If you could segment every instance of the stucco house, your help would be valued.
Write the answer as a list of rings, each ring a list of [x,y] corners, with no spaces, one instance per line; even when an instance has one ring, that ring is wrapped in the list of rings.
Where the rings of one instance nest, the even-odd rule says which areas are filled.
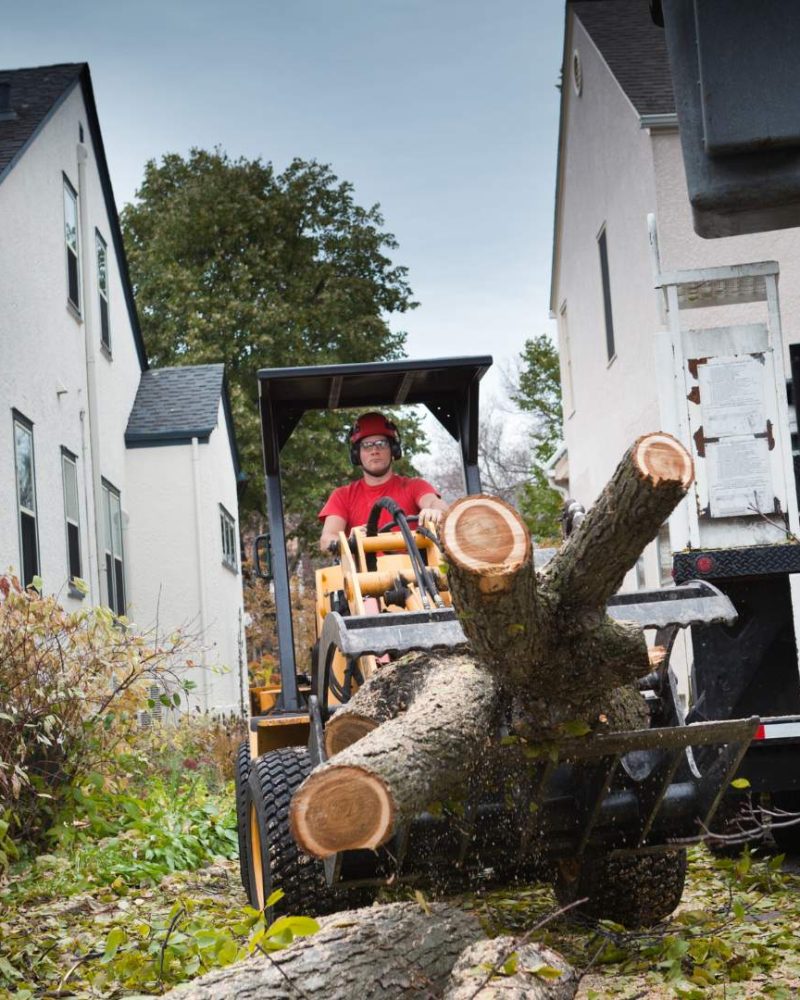
[[[89,602],[106,605],[148,631],[169,632],[182,625],[194,636],[186,657],[206,668],[195,671],[197,708],[219,712],[241,712],[246,686],[237,499],[238,459],[222,365],[149,370],[136,311],[88,68],[84,63],[0,72],[0,399],[6,427],[0,429],[0,567],[16,571],[27,584],[36,576],[71,609]],[[88,584],[86,595],[74,580]]]
[[[564,405],[564,440],[567,448],[569,493],[588,507],[595,499],[628,446],[640,434],[660,428],[654,335],[665,328],[654,283],[647,217],[655,215],[664,272],[772,260],[780,264],[780,299],[785,343],[800,341],[795,319],[800,313],[800,229],[708,240],[700,239],[693,230],[663,29],[652,23],[647,0],[570,0],[566,4],[550,309],[557,322]],[[647,549],[637,573],[631,573],[625,586],[657,586],[668,579],[670,558],[668,534],[662,532],[660,557],[656,542]],[[709,325],[730,322],[723,307]]]

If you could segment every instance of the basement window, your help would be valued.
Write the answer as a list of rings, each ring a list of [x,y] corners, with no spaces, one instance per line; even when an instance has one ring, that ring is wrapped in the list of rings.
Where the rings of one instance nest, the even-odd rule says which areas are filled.
[[[237,537],[235,520],[221,503],[219,506],[222,549],[222,563],[236,574],[238,572],[237,543]]]
[[[64,216],[68,303],[80,314],[80,286],[78,204],[77,193],[64,175]]]

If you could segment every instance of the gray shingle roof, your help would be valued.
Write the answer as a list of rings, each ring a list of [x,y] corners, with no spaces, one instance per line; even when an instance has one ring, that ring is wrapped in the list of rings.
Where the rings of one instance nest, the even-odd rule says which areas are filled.
[[[219,406],[224,383],[224,367],[222,364],[171,367],[146,371],[142,374],[125,435],[126,446],[165,443],[185,443],[196,437],[206,441],[217,424]]]
[[[85,65],[79,63],[0,71],[0,84],[8,84],[11,114],[0,113],[0,177],[17,159],[44,121],[77,82]]]
[[[614,76],[640,115],[675,113],[675,104],[667,55],[664,29],[653,24],[647,0],[575,0],[569,4],[605,60]]]

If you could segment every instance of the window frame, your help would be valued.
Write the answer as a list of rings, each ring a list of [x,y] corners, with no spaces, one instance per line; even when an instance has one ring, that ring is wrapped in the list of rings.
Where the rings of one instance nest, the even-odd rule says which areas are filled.
[[[82,592],[75,586],[75,579],[82,579],[83,560],[82,555],[80,516],[80,494],[77,464],[77,456],[68,449],[62,445],[61,454],[62,486],[63,490],[65,530],[68,580],[73,596],[83,596]],[[70,516],[66,469],[68,465],[74,470],[75,499],[75,517]],[[70,525],[75,529],[77,562],[77,572],[73,564],[73,554],[70,536]]]
[[[103,526],[103,553],[108,607],[119,617],[125,616],[126,607],[126,588],[121,496],[120,491],[104,478],[101,479]],[[114,549],[114,542],[112,500],[117,504],[119,517],[119,553]]]
[[[610,269],[608,255],[607,230],[605,222],[598,233],[597,239],[600,261],[601,279],[606,337],[607,362],[610,364],[617,356],[615,342],[610,282]]]
[[[95,227],[95,258],[98,301],[98,308],[100,323],[100,336],[101,346],[111,355],[110,327],[110,307],[108,261],[108,244],[98,229]],[[103,259],[103,268],[101,271],[100,257],[102,252]]]
[[[236,528],[236,520],[225,507],[222,503],[219,503],[222,556],[222,564],[229,570],[238,575],[239,570],[238,547],[238,534]]]
[[[15,490],[17,505],[17,520],[20,561],[20,579],[24,587],[29,586],[41,570],[41,558],[38,528],[38,508],[36,491],[35,444],[32,422],[17,410],[12,408],[12,427],[14,456]],[[17,435],[18,428],[28,435],[30,440],[30,476],[33,507],[23,507],[21,493],[19,453]],[[26,563],[26,534],[23,528],[23,516],[31,518],[33,523],[32,539],[33,543],[32,562],[32,572],[28,575]]]
[[[62,174],[63,184],[64,230],[67,288],[67,305],[80,317],[81,315],[81,278],[80,255],[80,231],[79,196],[66,174]],[[72,248],[68,233],[67,202],[68,197],[74,207],[75,222],[74,233],[74,246]],[[71,254],[74,259],[75,285],[76,298],[72,299],[72,275],[70,270]]]

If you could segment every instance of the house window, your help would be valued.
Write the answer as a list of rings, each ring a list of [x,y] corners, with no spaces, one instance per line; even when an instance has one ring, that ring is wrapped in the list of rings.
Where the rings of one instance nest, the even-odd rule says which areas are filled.
[[[110,351],[109,307],[107,252],[107,244],[98,231],[95,231],[97,274],[97,286],[98,290],[101,342]]]
[[[13,418],[14,446],[18,515],[18,522],[22,581],[24,586],[29,586],[40,570],[36,498],[33,433],[32,423],[14,411]]]
[[[122,518],[120,494],[111,484],[103,481],[102,490],[105,564],[108,605],[117,615],[124,615],[126,606],[125,596],[124,567],[122,536]]]
[[[222,547],[222,563],[234,572],[238,572],[237,545],[236,525],[234,519],[226,509],[220,503],[220,520]]]
[[[62,471],[68,564],[69,578],[70,582],[82,577],[79,509],[77,465],[77,458],[66,449],[62,448]]]
[[[64,178],[64,208],[68,301],[76,310],[80,311],[79,268],[78,216],[78,207],[77,194],[65,176]]]
[[[613,320],[612,312],[606,230],[604,226],[598,238],[603,296],[607,352],[607,357],[610,362],[615,356],[615,350]]]

